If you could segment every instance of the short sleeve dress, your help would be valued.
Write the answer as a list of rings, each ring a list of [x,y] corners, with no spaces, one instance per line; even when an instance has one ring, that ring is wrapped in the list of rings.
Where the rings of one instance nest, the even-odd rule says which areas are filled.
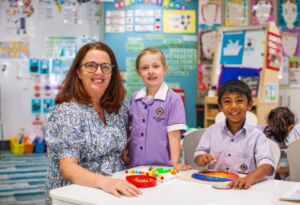
[[[53,110],[49,113],[45,136],[48,145],[49,165],[48,174],[46,182],[46,194],[48,195],[49,190],[71,184],[71,182],[63,178],[59,171],[59,160],[70,157],[78,159],[78,164],[84,168],[92,172],[104,175],[111,175],[112,173],[125,169],[124,165],[120,158],[121,153],[125,146],[127,141],[128,117],[127,109],[124,104],[116,115],[116,113],[109,114],[109,113],[105,111],[106,125],[101,121],[94,107],[88,105],[75,103],[61,103],[63,104],[56,105]]]

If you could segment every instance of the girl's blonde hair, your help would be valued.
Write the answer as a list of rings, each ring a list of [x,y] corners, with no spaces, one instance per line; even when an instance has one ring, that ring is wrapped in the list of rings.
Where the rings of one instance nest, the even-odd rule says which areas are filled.
[[[165,57],[163,53],[160,49],[152,47],[150,47],[145,49],[140,53],[139,54],[136,59],[135,65],[136,67],[136,71],[138,71],[139,67],[140,60],[145,54],[149,53],[154,54],[158,54],[156,53],[160,54],[161,60],[163,65],[165,66],[167,65]]]

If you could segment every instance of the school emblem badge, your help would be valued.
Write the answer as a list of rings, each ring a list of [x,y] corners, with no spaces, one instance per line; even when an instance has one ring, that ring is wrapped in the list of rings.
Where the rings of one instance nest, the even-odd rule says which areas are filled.
[[[242,171],[246,171],[248,168],[249,167],[245,164],[241,164],[240,167],[240,168]]]
[[[156,109],[156,112],[159,118],[160,117],[164,114],[164,111],[162,107],[160,107]]]

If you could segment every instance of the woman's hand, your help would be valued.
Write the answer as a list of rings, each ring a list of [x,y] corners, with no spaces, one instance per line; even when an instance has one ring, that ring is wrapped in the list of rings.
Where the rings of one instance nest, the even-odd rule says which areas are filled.
[[[88,170],[82,167],[77,164],[77,159],[73,158],[67,158],[60,161],[60,171],[63,177],[68,180],[72,182],[73,184],[77,184],[90,187],[94,187],[103,189],[103,191],[107,192],[119,197],[122,195],[131,197],[134,196],[138,196],[142,192],[130,183],[124,180],[116,179],[111,178],[100,174],[91,172]]]
[[[130,197],[136,197],[142,193],[139,189],[130,183],[124,180],[117,179],[113,179],[108,177],[106,177],[102,184],[100,188],[104,189],[102,190],[104,191],[113,194],[114,196],[121,197],[121,195],[127,196]]]
[[[188,165],[181,163],[173,163],[173,167],[174,169],[182,171],[186,171],[191,169],[193,168],[189,165]]]

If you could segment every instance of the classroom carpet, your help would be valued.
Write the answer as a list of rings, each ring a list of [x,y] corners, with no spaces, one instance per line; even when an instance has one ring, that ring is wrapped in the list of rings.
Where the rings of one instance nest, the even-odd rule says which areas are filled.
[[[6,152],[1,152],[0,155],[0,204],[11,205],[40,205],[45,204],[45,182],[47,173],[48,163],[47,153],[36,154],[16,155]]]

